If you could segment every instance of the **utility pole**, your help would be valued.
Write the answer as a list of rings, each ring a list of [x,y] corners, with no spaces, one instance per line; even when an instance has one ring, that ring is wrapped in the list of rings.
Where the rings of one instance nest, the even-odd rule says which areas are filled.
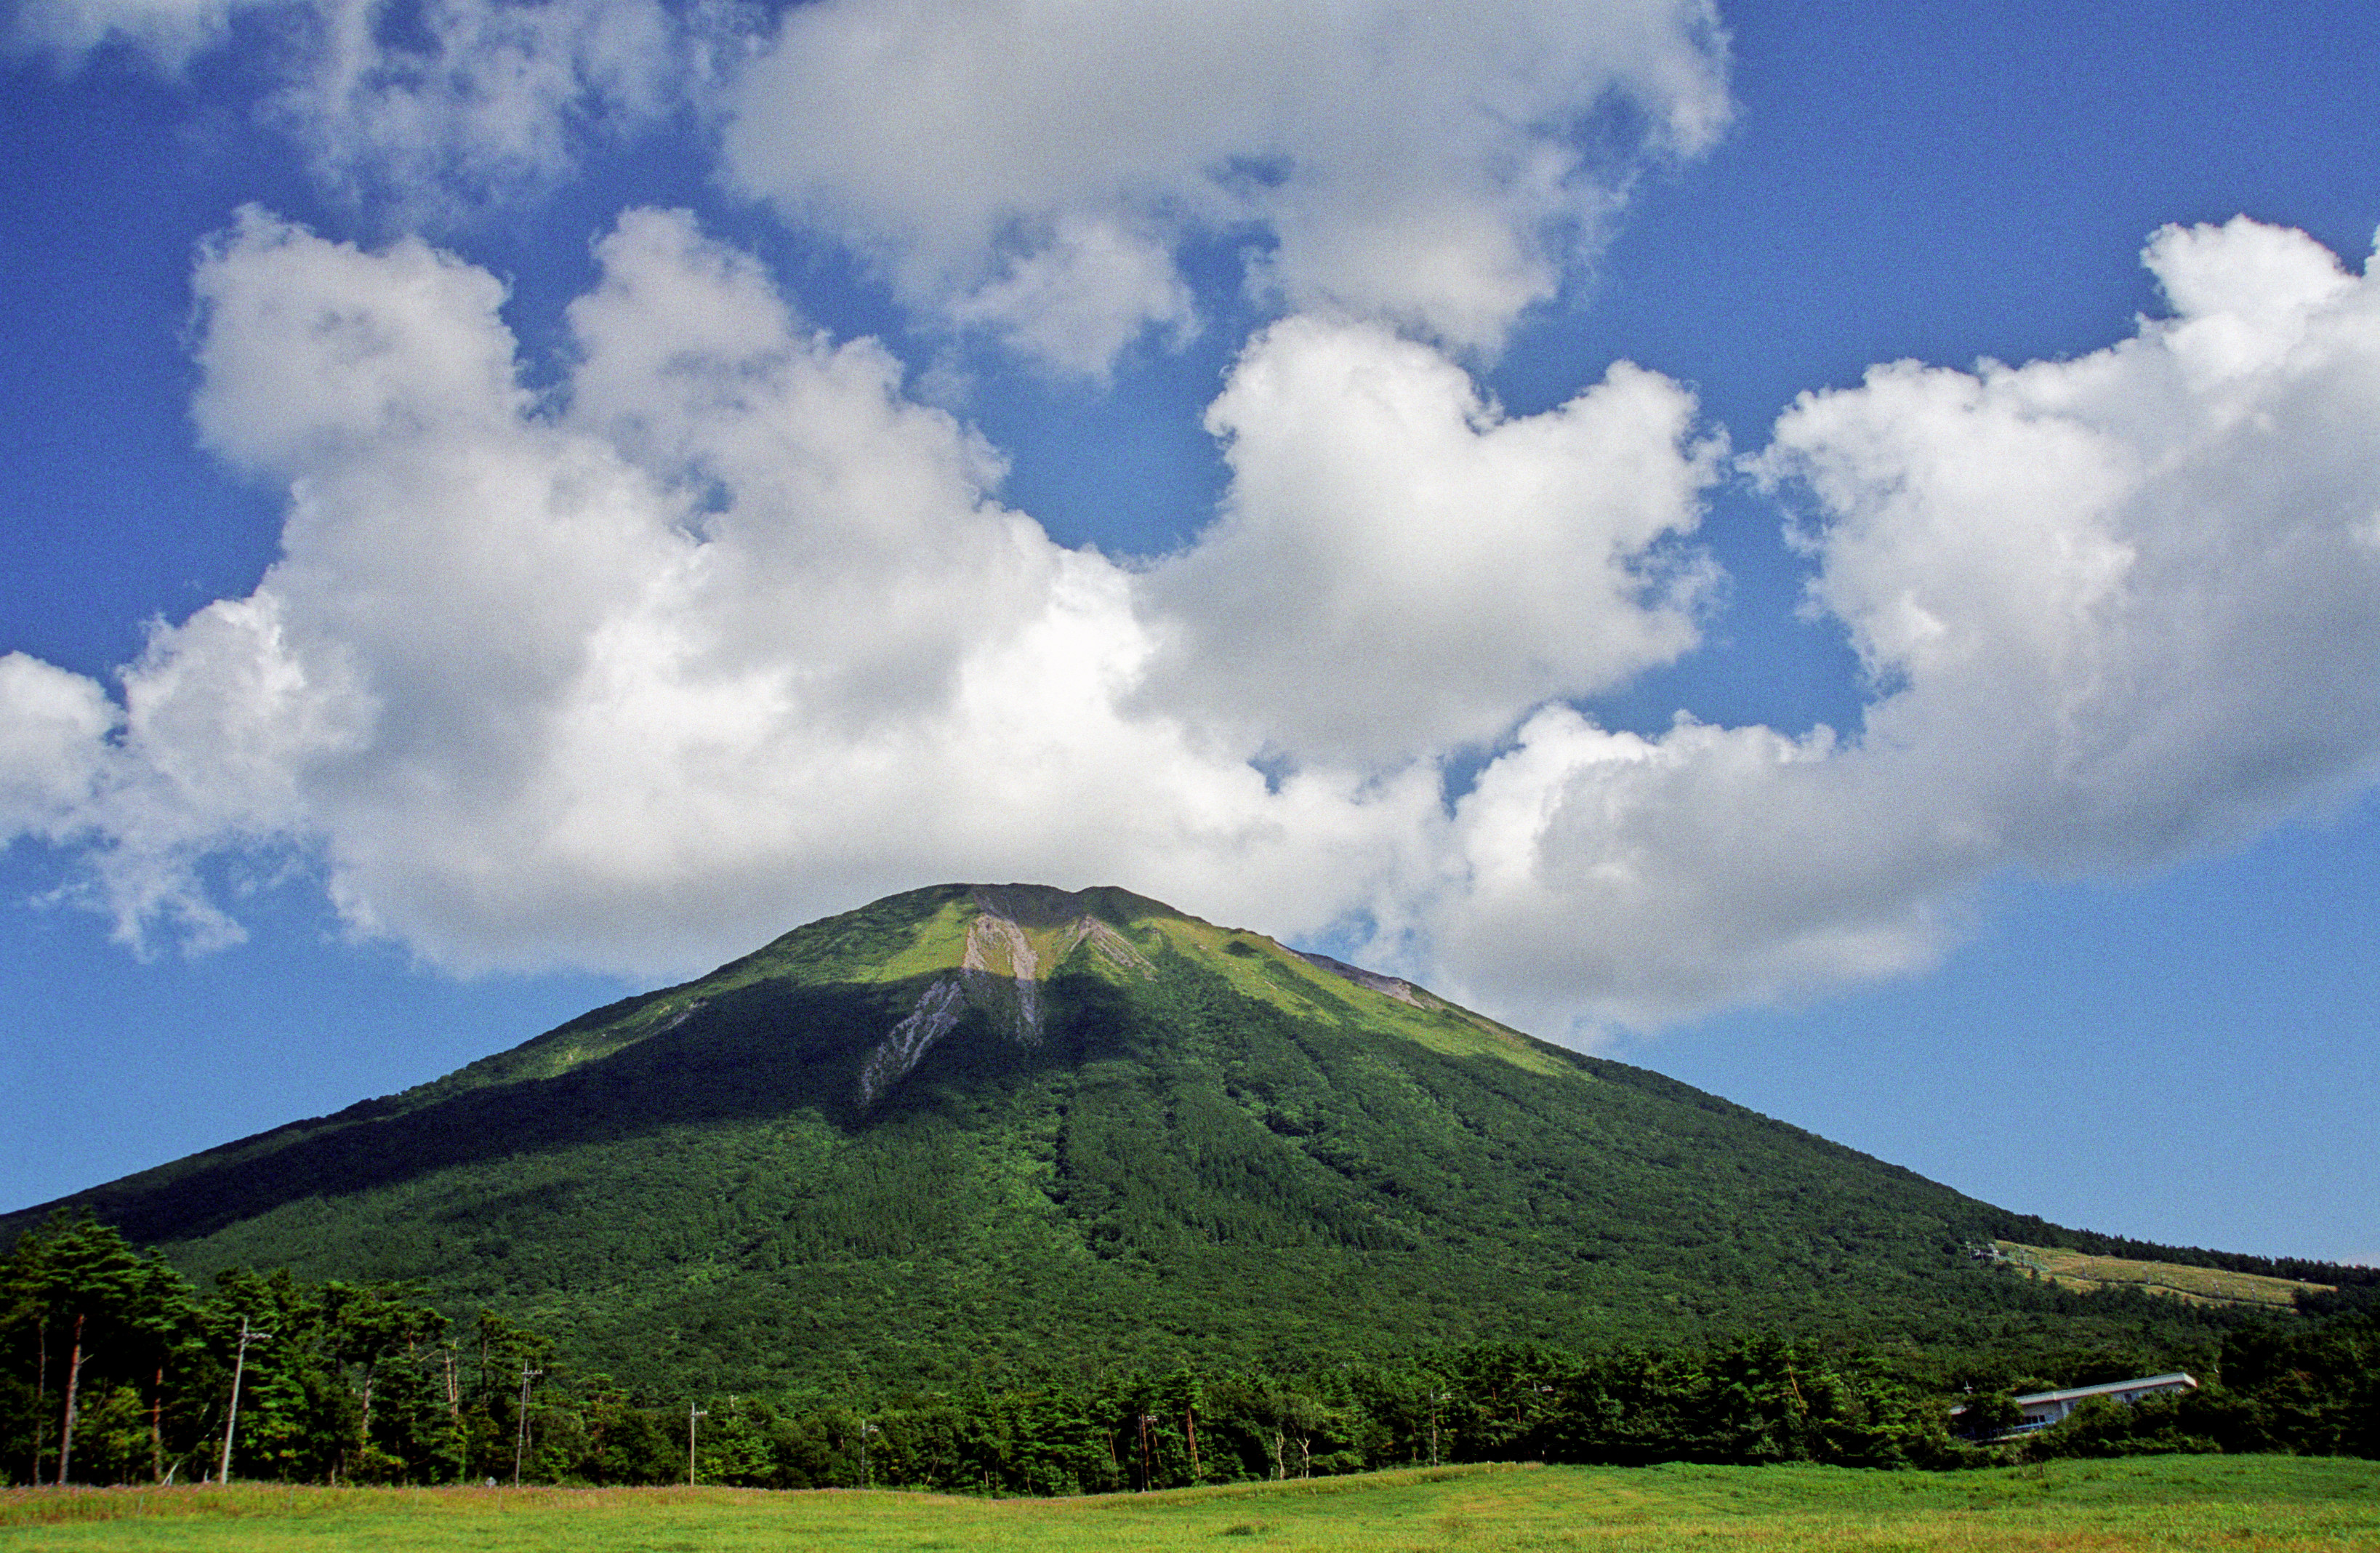
[[[869,1471],[868,1454],[868,1436],[880,1432],[876,1425],[863,1421],[859,1432],[859,1451],[864,1488],[873,1487]]]
[[[217,1477],[218,1485],[227,1485],[234,1444],[239,1392],[244,1374],[245,1353],[251,1341],[270,1339],[273,1333],[251,1330],[249,1317],[243,1316],[236,1359],[235,1374],[226,1417],[226,1425]]]
[[[520,1483],[528,1426],[528,1418],[531,1378],[543,1375],[542,1369],[531,1369],[527,1360],[523,1360],[520,1397],[517,1413],[516,1459],[512,1486],[517,1487]]]
[[[1450,1397],[1443,1389],[1431,1392],[1430,1464],[1433,1468],[1439,1464],[1439,1408]]]
[[[698,1410],[690,1399],[688,1419],[688,1469],[687,1481],[689,1487],[694,1486],[696,1482],[696,1420],[708,1416],[707,1410]]]

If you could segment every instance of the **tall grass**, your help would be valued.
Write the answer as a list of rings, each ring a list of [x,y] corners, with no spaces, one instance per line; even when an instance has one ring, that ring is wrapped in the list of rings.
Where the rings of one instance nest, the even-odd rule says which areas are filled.
[[[15,1491],[0,1496],[0,1549],[321,1551],[324,1550],[632,1553],[740,1553],[820,1547],[849,1553],[979,1547],[1017,1553],[1083,1549],[1138,1553],[1201,1547],[1377,1553],[1424,1549],[1657,1553],[1743,1549],[1978,1553],[2224,1548],[2253,1553],[2380,1549],[2380,1467],[2360,1461],[2232,1457],[2139,1459],[1949,1474],[1863,1472],[1813,1467],[1731,1468],[1677,1465],[1640,1469],[1461,1467],[1290,1483],[1056,1500],[990,1500],[884,1492],[775,1493],[712,1488],[379,1490],[237,1486],[228,1489]]]

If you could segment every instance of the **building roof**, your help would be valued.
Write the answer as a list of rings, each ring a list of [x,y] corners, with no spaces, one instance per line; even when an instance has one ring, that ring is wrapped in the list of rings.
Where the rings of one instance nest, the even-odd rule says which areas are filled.
[[[2014,1396],[2010,1401],[2020,1408],[2041,1407],[2098,1396],[2147,1389],[2196,1389],[2199,1383],[2187,1372],[2170,1372],[2159,1376]],[[1955,1418],[1968,1411],[1964,1403],[1950,1408],[1949,1415]]]
[[[2172,1372],[2159,1376],[2015,1396],[2012,1400],[2018,1406],[2045,1404],[2133,1390],[2152,1389],[2196,1388],[2199,1383],[2186,1372]]]

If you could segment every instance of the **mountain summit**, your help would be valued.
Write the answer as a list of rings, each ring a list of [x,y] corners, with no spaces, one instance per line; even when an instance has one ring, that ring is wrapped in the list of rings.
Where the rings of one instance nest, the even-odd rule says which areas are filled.
[[[1755,1326],[1949,1343],[2048,1318],[2074,1298],[1977,1264],[1965,1247],[1999,1236],[2049,1244],[2060,1232],[1651,1073],[1547,1045],[1402,981],[1201,920],[1123,890],[1007,885],[925,888],[808,925],[700,979],[613,1004],[421,1087],[253,1136],[73,1198],[189,1268],[288,1265],[309,1278],[420,1279],[452,1306],[495,1305],[554,1331],[578,1364],[650,1386],[755,1390],[808,1378],[940,1386],[978,1376],[1181,1359],[1293,1363],[1490,1338],[1565,1342],[1690,1337]]]

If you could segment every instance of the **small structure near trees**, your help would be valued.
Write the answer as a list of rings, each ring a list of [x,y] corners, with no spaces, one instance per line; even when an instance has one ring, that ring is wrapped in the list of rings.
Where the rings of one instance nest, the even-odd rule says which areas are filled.
[[[1981,1399],[1949,1410],[1954,1428],[1975,1438],[2002,1439],[2037,1431],[2060,1423],[2083,1402],[2099,1397],[2128,1405],[2152,1394],[2194,1390],[2200,1383],[2186,1372],[2172,1372],[2159,1376],[2024,1394]]]

